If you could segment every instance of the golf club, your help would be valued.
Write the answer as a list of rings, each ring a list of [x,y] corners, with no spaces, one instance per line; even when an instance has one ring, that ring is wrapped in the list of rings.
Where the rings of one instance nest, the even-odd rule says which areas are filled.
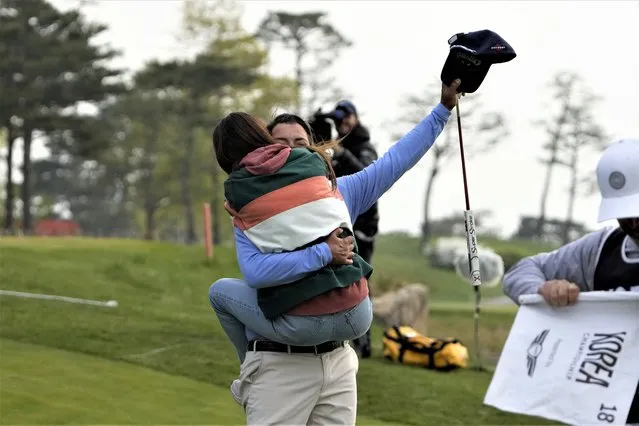
[[[480,311],[481,293],[480,289],[481,285],[481,277],[474,217],[470,205],[464,151],[460,107],[460,98],[458,97],[456,105],[456,110],[462,170],[465,199],[465,210],[464,215],[468,253],[469,265],[469,275],[470,281],[474,288],[475,294],[474,327],[474,342],[476,353],[477,365],[475,369],[483,371],[479,338],[479,321]]]

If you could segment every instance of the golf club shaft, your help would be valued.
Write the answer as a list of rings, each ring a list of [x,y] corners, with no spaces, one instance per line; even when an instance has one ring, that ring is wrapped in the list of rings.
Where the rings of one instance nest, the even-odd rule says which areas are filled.
[[[465,160],[462,131],[461,118],[459,103],[459,98],[457,99],[456,108],[458,131],[462,170],[464,189],[466,208],[468,212],[470,209],[470,205],[467,178]]]
[[[464,215],[467,243],[469,266],[469,277],[473,286],[478,287],[481,285],[481,278],[478,253],[474,216],[470,206],[464,150],[463,143],[463,136],[459,103],[459,98],[456,104],[458,131],[464,188],[466,207]]]
[[[481,355],[479,339],[479,322],[480,312],[481,294],[479,286],[474,286],[475,294],[475,301],[474,324],[474,339],[476,352],[476,356],[478,369],[483,370]]]
[[[463,141],[463,136],[459,103],[459,98],[456,104],[456,109],[462,169],[465,198],[466,208],[464,215],[467,243],[469,267],[469,278],[474,288],[475,294],[474,329],[474,340],[476,352],[477,365],[479,370],[483,369],[482,364],[479,337],[479,323],[481,296],[480,288],[481,284],[481,277],[474,217],[470,205]]]

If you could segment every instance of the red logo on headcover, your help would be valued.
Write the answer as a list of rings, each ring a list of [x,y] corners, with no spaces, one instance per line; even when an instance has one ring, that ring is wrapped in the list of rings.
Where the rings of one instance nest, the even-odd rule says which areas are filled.
[[[505,46],[498,44],[493,46],[490,48],[493,50],[501,50],[505,49]]]

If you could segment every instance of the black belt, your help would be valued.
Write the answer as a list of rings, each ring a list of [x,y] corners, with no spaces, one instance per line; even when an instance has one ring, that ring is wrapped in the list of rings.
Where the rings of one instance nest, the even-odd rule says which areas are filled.
[[[313,346],[297,346],[268,341],[253,340],[248,342],[247,351],[261,351],[287,353],[299,353],[316,354],[316,355],[330,352],[345,345],[345,341],[333,341],[325,342],[321,344]]]

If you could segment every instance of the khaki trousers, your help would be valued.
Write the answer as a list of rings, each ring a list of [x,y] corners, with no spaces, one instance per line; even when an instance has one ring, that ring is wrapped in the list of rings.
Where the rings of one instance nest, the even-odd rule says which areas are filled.
[[[355,425],[357,404],[357,392],[356,377],[359,361],[356,353],[348,344],[331,352],[320,355],[249,351],[241,367],[239,392],[246,415],[247,425],[279,425]]]

